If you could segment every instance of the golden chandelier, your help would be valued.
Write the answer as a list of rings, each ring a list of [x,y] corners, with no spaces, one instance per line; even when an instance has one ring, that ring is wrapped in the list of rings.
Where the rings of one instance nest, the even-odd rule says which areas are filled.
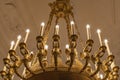
[[[30,30],[28,28],[26,31],[26,35],[23,42],[20,42],[21,38],[21,36],[19,35],[15,44],[12,40],[11,45],[7,58],[3,58],[4,66],[3,70],[0,73],[3,79],[6,80],[14,80],[14,76],[17,75],[22,80],[71,80],[118,80],[119,74],[118,75],[119,67],[115,65],[114,59],[114,55],[111,52],[108,43],[107,39],[105,39],[103,44],[103,42],[101,36],[101,31],[99,28],[97,31],[98,36],[100,45],[98,49],[95,53],[91,52],[93,47],[94,42],[91,37],[90,29],[90,25],[86,25],[87,35],[87,40],[84,46],[82,41],[81,44],[84,47],[82,52],[81,53],[77,51],[77,47],[80,35],[78,28],[75,21],[73,12],[72,11],[73,8],[70,3],[70,0],[57,0],[53,2],[48,5],[52,8],[49,17],[46,27],[44,23],[41,23],[40,34],[36,37],[37,45],[37,52],[35,53],[29,51],[31,50],[28,50],[26,42],[29,35]],[[62,18],[66,21],[67,26],[68,44],[66,45],[65,52],[66,56],[66,60],[63,64],[62,57],[62,51],[60,48],[60,44],[59,25],[59,19]],[[52,46],[51,57],[47,56],[48,52],[48,46],[46,44],[48,40],[49,35],[52,21],[54,16],[56,18],[55,22],[54,33],[52,37]],[[20,53],[21,53],[23,57],[19,56],[18,55],[16,49],[18,45],[19,43]],[[106,52],[108,54],[105,60],[102,60],[102,58]],[[50,57],[52,61],[48,61],[48,57]],[[25,69],[21,72],[21,67]]]

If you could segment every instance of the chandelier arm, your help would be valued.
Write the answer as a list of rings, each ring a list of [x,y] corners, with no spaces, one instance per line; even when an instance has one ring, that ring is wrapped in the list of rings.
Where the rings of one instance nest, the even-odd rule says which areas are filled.
[[[108,78],[110,74],[110,70],[108,70],[104,72],[105,74],[104,78],[102,79],[105,80]]]
[[[20,78],[25,80],[25,79],[20,73],[19,75],[18,69],[18,67],[19,69],[23,62],[21,61],[23,60],[18,59],[19,60],[15,61],[12,67],[13,67],[14,71],[19,78],[20,76]]]
[[[35,74],[30,68],[28,64],[29,64],[29,62],[33,59],[33,55],[29,53],[29,50],[27,48],[26,43],[22,42],[19,44],[21,54],[23,55],[24,59],[22,59],[22,61],[27,70],[32,74]]]
[[[80,71],[79,73],[83,72],[87,67],[88,66],[89,58],[86,57],[85,59],[85,63],[83,67]]]
[[[44,65],[48,64],[44,62],[47,62],[43,59],[47,56],[47,52],[44,48],[45,45],[43,43],[43,36],[37,36],[36,41],[37,39],[37,48],[39,52],[38,51],[37,56],[39,60],[39,64],[43,71],[44,73],[45,71],[44,67],[46,67]]]
[[[4,80],[10,80],[9,77],[5,77]]]
[[[111,72],[109,68],[110,67],[112,62],[113,62],[114,57],[115,56],[111,55],[110,56],[109,55],[105,61],[104,59],[102,66],[102,70],[105,74],[105,75],[103,79],[103,80],[107,80],[105,79],[110,78],[110,72]]]
[[[55,70],[57,70],[58,64],[58,56],[56,52],[53,53],[54,57],[54,60]]]
[[[12,65],[11,62],[9,53],[8,52],[9,57],[3,59],[4,64],[5,64],[2,71],[0,71],[1,77],[5,80],[11,80],[11,75],[12,77],[13,72],[9,71],[12,69],[10,69]],[[10,74],[10,72],[11,72],[11,73]]]
[[[10,68],[11,66],[11,62],[10,64],[11,60],[8,58],[4,58],[3,61],[5,65],[4,68],[7,69],[5,68]]]
[[[4,78],[4,80],[10,80],[8,78]]]
[[[47,52],[44,48],[45,45],[43,43],[43,36],[37,36],[36,41],[37,39],[37,48],[39,52],[38,51],[37,56],[39,60],[39,64],[43,71],[44,73],[45,71],[43,63],[43,59],[46,55],[47,57]]]
[[[70,36],[70,47],[71,51],[69,55],[70,55],[70,64],[68,70],[69,72],[71,70],[73,63],[75,59],[76,55],[75,52],[76,54],[75,48],[76,50],[77,42],[76,44],[78,37],[76,34],[74,34]]]
[[[52,21],[54,15],[52,11],[49,16],[49,19],[46,26],[43,37],[45,39],[43,40],[44,42],[42,43],[46,44],[50,30]]]
[[[31,60],[31,65],[34,65],[36,63],[37,59],[37,54],[35,54],[32,61]]]
[[[68,70],[69,72],[71,70],[75,57],[74,53],[71,52],[70,55],[70,64]]]
[[[94,77],[100,70],[101,65],[102,63],[101,62],[97,62],[97,67],[95,71],[90,75],[90,77]]]
[[[113,66],[112,72],[111,76],[112,74],[112,80],[118,80],[119,76],[119,68],[120,70],[119,66],[115,66],[114,68]]]
[[[54,35],[53,38],[53,44],[52,55],[54,56],[54,60],[55,70],[57,70],[58,64],[58,57],[60,54],[61,53],[59,41],[60,40],[60,36],[58,35]]]
[[[106,66],[111,67],[111,69],[109,77],[110,80],[118,80],[119,76],[119,66],[116,66],[112,67],[112,65],[114,62],[114,57],[115,59],[114,55],[110,55],[107,57],[107,61],[106,59],[105,65],[108,65]]]
[[[11,76],[10,71],[7,72],[3,70],[3,71],[0,72],[1,76],[4,80],[11,80],[12,78],[12,74]]]
[[[95,62],[100,62],[100,58],[104,56],[106,48],[105,46],[100,46],[99,50],[93,55],[91,55],[91,60],[95,65]]]
[[[8,73],[5,75],[7,76],[9,80],[12,80],[14,75],[14,71],[15,73],[13,65],[14,65],[16,64],[11,64],[12,61],[8,58],[4,58],[4,61],[5,65],[8,65],[6,66],[4,66],[8,69]],[[15,62],[16,63],[18,59],[18,57]],[[13,60],[13,62],[14,62],[14,61]],[[7,71],[7,70],[6,69],[6,71]]]
[[[75,50],[77,45],[76,41],[77,43],[78,36],[76,34],[72,34],[74,35],[71,35],[69,41],[70,39],[70,47],[71,51],[69,55],[70,55],[70,64],[68,70],[69,72],[71,70],[73,63],[75,59],[76,54],[74,53],[76,53]]]
[[[15,71],[14,73],[14,68],[12,67],[10,67],[7,75],[8,75],[9,79],[12,80],[13,80],[14,75]]]
[[[39,65],[40,65],[43,71],[44,72],[45,72],[44,65],[43,67],[42,61],[43,57],[42,59],[43,56],[44,55],[40,54],[38,56],[39,61]]]
[[[69,49],[65,49],[65,51],[67,59],[66,64],[69,65],[70,63],[70,49],[68,48]]]
[[[23,63],[27,70],[33,75],[35,75],[35,74],[30,68],[28,64],[28,61],[25,59],[23,59]]]
[[[104,56],[106,50],[106,46],[100,46],[98,53],[95,54],[95,58],[96,57],[100,58]]]
[[[89,57],[91,56],[87,55],[91,53],[94,41],[91,39],[90,39],[86,41],[86,45],[84,49],[83,48],[83,53],[86,58],[88,56]]]
[[[20,75],[17,70],[19,67],[20,69],[20,67],[22,64],[22,60],[17,56],[15,51],[14,50],[10,50],[9,52],[11,61],[13,62],[13,65],[11,65],[12,69],[13,67],[14,73],[17,73],[15,74],[21,78],[22,79],[26,79]],[[11,76],[11,78],[12,78],[12,77]]]
[[[85,60],[86,60],[85,64],[81,70],[80,73],[84,71],[87,67],[90,59],[90,55],[89,55],[92,50],[92,48],[94,41],[90,39],[86,41],[86,47],[84,49],[82,54],[83,54]]]
[[[99,50],[98,51],[95,55],[95,56],[96,57],[92,56],[92,61],[95,60],[94,63],[98,64],[95,66],[97,67],[95,71],[89,76],[93,77],[94,76],[99,72],[102,65],[102,63],[100,59],[101,59],[101,56],[102,58],[105,53],[106,47],[107,46],[100,46]]]
[[[26,60],[27,62],[31,62],[33,58],[33,54],[31,54],[27,48],[26,44],[23,42],[21,43],[20,43],[19,47],[20,45],[20,52],[24,58],[23,60]]]
[[[7,72],[5,70],[1,70],[3,71],[0,71],[0,74],[2,78],[5,78],[7,76]]]
[[[118,72],[119,74],[119,67],[118,66],[114,66],[112,70],[112,65],[114,62],[114,57],[115,59],[114,55],[109,55],[107,58],[107,60],[105,64],[106,66],[111,67],[112,71],[111,71],[113,75],[111,75],[112,77],[116,76],[117,79],[119,77]]]
[[[14,70],[17,76],[18,76],[22,79],[25,80],[27,79],[22,76],[21,75],[17,70],[17,68],[14,69]]]

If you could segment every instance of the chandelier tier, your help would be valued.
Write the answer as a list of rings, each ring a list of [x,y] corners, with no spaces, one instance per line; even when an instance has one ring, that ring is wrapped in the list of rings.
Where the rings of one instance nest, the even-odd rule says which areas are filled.
[[[48,22],[46,26],[45,27],[45,23],[41,23],[40,32],[40,34],[36,37],[37,45],[37,50],[39,50],[35,53],[28,50],[26,42],[29,35],[30,31],[28,28],[26,31],[26,35],[23,42],[20,42],[21,38],[20,34],[17,39],[16,44],[12,41],[11,44],[10,50],[9,50],[7,58],[3,58],[4,66],[3,70],[0,73],[3,79],[6,80],[14,80],[14,76],[16,75],[21,78],[19,79],[26,80],[46,80],[48,79],[42,79],[43,75],[46,75],[50,77],[56,75],[60,75],[58,76],[64,75],[68,75],[68,77],[75,76],[77,76],[77,80],[118,80],[119,74],[118,76],[119,67],[115,65],[114,59],[114,55],[111,52],[108,44],[108,40],[106,39],[104,40],[104,44],[101,37],[101,32],[99,28],[97,31],[100,45],[95,53],[92,52],[92,50],[94,42],[91,37],[90,29],[90,25],[86,25],[87,35],[87,40],[84,46],[82,42],[79,40],[80,34],[80,33],[76,24],[72,10],[73,8],[70,3],[70,0],[57,0],[53,2],[48,5],[52,8],[50,13]],[[62,55],[62,51],[60,48],[60,43],[59,26],[59,22],[58,22],[60,18],[62,18],[66,21],[67,27],[68,43],[65,48],[66,60],[64,64],[61,57]],[[46,44],[48,40],[49,35],[52,21],[54,16],[55,17],[56,17],[54,30],[54,34],[52,37],[52,48],[51,55],[53,56],[47,56],[49,52],[48,45]],[[85,47],[83,49],[82,53],[78,52],[77,49],[78,42],[80,42],[80,44],[83,48],[83,46]],[[18,45],[19,44],[20,49],[20,53],[21,53],[23,57],[18,56],[16,49]],[[102,58],[106,52],[108,55],[105,60],[102,60]],[[24,69],[22,73],[22,75],[19,71],[24,65]],[[47,57],[51,57],[51,62],[50,60],[49,62]],[[70,79],[67,79],[64,77],[60,79],[70,80]],[[76,79],[71,79],[71,80],[75,80]],[[81,61],[85,61],[84,63]],[[70,74],[74,74],[74,76],[72,75]],[[53,80],[55,79],[50,78]],[[39,77],[37,78],[34,77]]]

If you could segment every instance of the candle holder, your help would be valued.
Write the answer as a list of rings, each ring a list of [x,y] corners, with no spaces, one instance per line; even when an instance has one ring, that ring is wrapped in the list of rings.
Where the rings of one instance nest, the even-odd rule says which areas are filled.
[[[87,72],[88,70],[91,71],[90,68],[90,66],[88,66],[90,58],[90,52],[91,52],[94,41],[91,39],[90,39],[86,41],[86,46],[83,50],[83,53],[81,53],[81,56],[84,60],[85,58],[85,63],[83,67],[80,72],[80,73],[87,69],[88,69]]]
[[[66,64],[69,65],[70,65],[70,52],[71,52],[69,48],[67,49],[65,49],[65,51],[67,59]]]
[[[54,35],[53,38],[53,46],[52,53],[54,61],[55,71],[59,70],[58,69],[58,61],[59,63],[58,57],[60,59],[61,52],[60,48],[59,39],[60,41],[60,36],[58,35]]]
[[[47,57],[47,50],[44,49],[44,46],[43,39],[44,41],[43,36],[39,36],[35,39],[37,40],[37,45],[38,51],[37,56],[39,59],[39,63],[43,71],[45,72],[45,68],[47,64],[47,60],[43,59]]]
[[[96,66],[96,70],[90,75],[92,77],[96,75],[100,70],[102,65],[101,59],[105,53],[106,47],[105,46],[101,46],[98,51],[99,52],[95,53],[94,57],[93,54],[91,58],[93,62]]]
[[[24,65],[29,72],[34,75],[35,74],[31,69],[29,65],[29,62],[31,62],[33,58],[33,57],[32,53],[31,55],[27,48],[25,43],[23,42],[19,44],[20,48],[20,51],[24,58],[25,59],[22,59]]]

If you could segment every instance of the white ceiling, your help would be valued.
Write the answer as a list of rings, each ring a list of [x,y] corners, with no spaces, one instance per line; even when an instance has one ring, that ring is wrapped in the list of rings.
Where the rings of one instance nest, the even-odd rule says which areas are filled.
[[[47,23],[48,17],[50,10],[49,6],[48,5],[49,2],[53,2],[55,0],[0,0],[0,45],[1,43],[0,50],[0,65],[1,63],[0,69],[0,71],[3,66],[3,64],[2,59],[7,56],[8,51],[10,46],[10,41],[12,40],[16,40],[17,35],[20,34],[24,36],[25,34],[25,29],[29,28],[31,29],[31,33],[28,42],[27,42],[30,49],[34,51],[36,50],[36,43],[35,39],[39,32],[40,22],[44,21],[45,22]],[[99,28],[102,30],[102,34],[103,38],[107,38],[109,39],[109,43],[112,53],[115,55],[116,59],[115,58],[116,64],[118,64],[120,66],[120,26],[120,0],[71,0],[71,2],[74,8],[73,12],[74,12],[78,27],[79,27],[79,31],[81,32],[81,36],[82,40],[86,40],[86,33],[85,26],[86,24],[90,24],[92,28],[92,37],[95,41],[95,43],[98,43],[98,38],[96,33],[96,29]],[[64,31],[64,29],[61,25],[61,31]],[[64,43],[60,43],[62,44],[66,43],[66,40]],[[60,33],[63,35],[64,35],[64,33]],[[62,47],[64,47],[63,44]]]

